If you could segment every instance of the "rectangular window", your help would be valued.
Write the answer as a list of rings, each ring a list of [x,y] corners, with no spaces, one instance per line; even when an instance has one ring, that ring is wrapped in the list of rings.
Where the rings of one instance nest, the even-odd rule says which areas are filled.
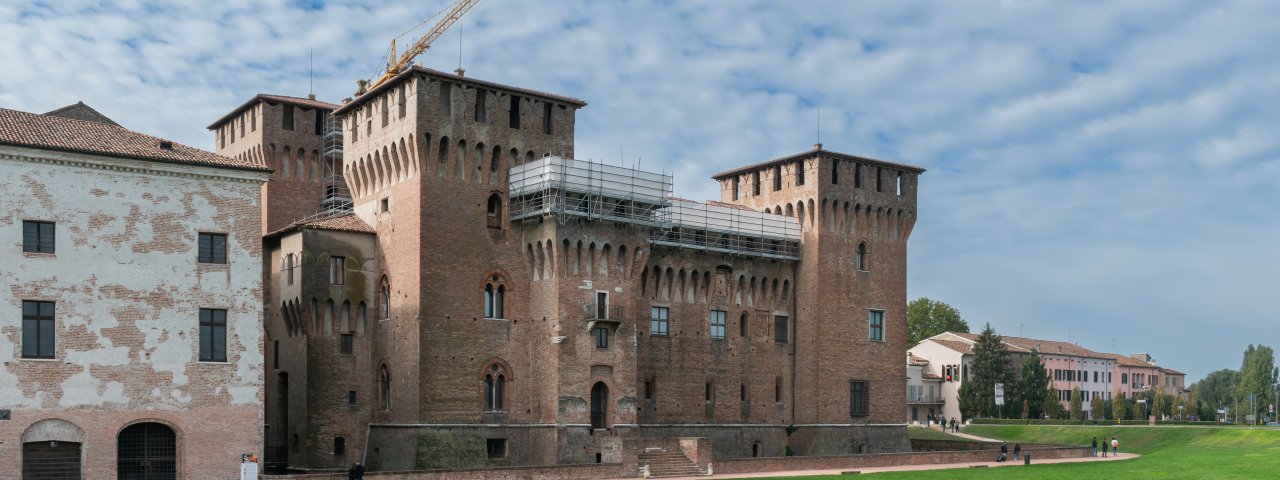
[[[405,94],[406,87],[402,85],[397,91],[397,95],[398,113],[399,118],[404,118],[407,112],[406,97],[406,92]]]
[[[744,403],[748,403],[748,389],[745,383],[740,384],[740,401]]]
[[[753,196],[759,196],[761,191],[761,185],[760,174],[758,171],[753,173],[752,180],[753,184],[752,186],[753,192]]]
[[[389,122],[389,98],[384,97],[381,102],[381,112],[382,127],[388,126]]]
[[[720,340],[725,338],[726,334],[726,312],[721,310],[712,310],[710,314],[710,337],[714,340]]]
[[[54,358],[55,337],[54,302],[40,301],[23,301],[22,358],[35,358],[50,359]]]
[[[352,114],[351,125],[351,137],[353,143],[357,142],[359,138],[358,129],[358,121],[355,117],[357,112]]]
[[[775,403],[782,403],[782,381],[780,377],[775,379]]]
[[[272,347],[273,369],[279,369],[279,340],[273,340]]]
[[[205,309],[201,308],[199,315],[199,332],[200,350],[199,361],[226,362],[226,309]]]
[[[785,316],[775,316],[774,319],[775,342],[781,344],[789,343],[789,317]]]
[[[831,169],[831,182],[834,186],[839,183],[839,177],[838,179],[839,174],[838,167],[839,162],[835,160],[832,160]]]
[[[548,135],[553,133],[552,114],[553,110],[551,102],[543,102],[543,117],[542,119],[543,133]]]
[[[353,354],[354,346],[354,335],[349,333],[340,334],[340,354]]]
[[[506,457],[506,439],[487,439],[486,443],[487,445],[487,457],[490,459],[501,459]]]
[[[330,269],[330,283],[334,285],[344,285],[346,277],[345,266],[345,257],[341,256],[331,256]]]
[[[855,185],[854,183],[855,188],[861,188],[861,165],[856,163],[855,164],[855,172],[854,170]]]
[[[871,341],[882,342],[884,341],[884,311],[880,310],[869,310],[869,338]]]
[[[596,348],[600,349],[604,349],[608,348],[609,338],[609,333],[608,328],[603,327],[599,327],[594,329],[594,333]]]
[[[781,191],[783,183],[782,180],[782,167],[783,166],[779,165],[774,167],[773,174],[773,191]]]
[[[864,417],[868,415],[869,407],[869,382],[862,380],[854,380],[850,382],[850,415],[853,417]]]
[[[644,382],[644,396],[645,400],[654,400],[655,388],[655,380],[650,379]]]
[[[357,405],[357,391],[348,391],[347,398],[347,402],[348,406],[353,407]]]
[[[23,221],[23,252],[36,253],[55,253],[55,224],[52,222],[34,221]]]
[[[669,310],[667,307],[652,307],[651,310],[650,335],[655,336],[667,336],[668,332],[669,324],[668,320]]]
[[[283,104],[283,120],[282,128],[285,130],[290,131],[294,130],[294,106],[289,104]]]
[[[227,264],[227,252],[226,243],[227,235],[223,234],[207,233],[199,233],[198,242],[198,262],[212,264]]]
[[[512,95],[510,96],[509,119],[509,128],[520,129],[520,107],[521,101],[520,97]]]
[[[314,133],[317,135],[322,135],[324,132],[326,120],[326,111],[318,109],[314,112],[316,113],[315,118]]]
[[[877,192],[882,192],[882,178],[883,168],[877,167],[876,172],[876,176],[875,187]]]
[[[487,100],[486,102],[487,92],[483,89],[476,89],[476,96],[474,121],[478,123],[487,123],[488,121]]]
[[[804,162],[800,161],[795,163],[795,176],[796,180],[795,184],[798,186],[805,184],[805,177]]]
[[[740,177],[735,176],[733,180],[732,187],[732,199],[736,201],[740,199]]]
[[[345,456],[345,441],[344,437],[334,437],[334,456]]]
[[[1098,372],[1094,371],[1096,372],[1093,372],[1093,382],[1098,382]]]
[[[714,387],[712,382],[706,382],[705,385],[705,402],[710,403],[714,402]]]
[[[608,302],[608,292],[596,292],[596,319],[609,319]]]
[[[250,131],[256,131],[256,106],[250,110]]]

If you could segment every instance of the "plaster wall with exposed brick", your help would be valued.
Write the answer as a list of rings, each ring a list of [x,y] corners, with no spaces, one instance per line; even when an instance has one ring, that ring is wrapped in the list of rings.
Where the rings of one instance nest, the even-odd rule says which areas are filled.
[[[117,474],[117,437],[126,426],[141,422],[161,423],[176,432],[178,473],[183,478],[237,479],[240,454],[260,452],[263,397],[263,338],[261,329],[262,267],[258,194],[266,172],[0,145],[0,265],[0,283],[7,289],[0,321],[0,405],[12,410],[12,420],[0,422],[0,464],[15,466],[0,472],[0,478],[18,478],[24,440],[76,440],[44,437],[46,431],[80,432],[83,478],[111,478]],[[54,301],[54,351],[51,359],[24,358],[22,354],[22,301]],[[226,309],[226,361],[199,361],[201,308]],[[55,222],[54,253],[23,253],[23,220]],[[227,234],[227,264],[197,263],[197,236],[202,232]],[[61,429],[42,430],[40,425],[61,424]]]

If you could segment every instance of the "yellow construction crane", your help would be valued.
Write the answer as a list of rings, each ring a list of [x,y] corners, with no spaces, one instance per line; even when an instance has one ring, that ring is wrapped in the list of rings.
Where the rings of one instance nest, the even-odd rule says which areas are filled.
[[[397,57],[395,39],[392,39],[385,73],[371,82],[361,80],[358,94],[362,94],[366,91],[377,87],[402,72],[411,65],[415,58],[429,48],[431,44],[476,4],[480,0],[456,0],[448,13],[433,27],[402,54]]]

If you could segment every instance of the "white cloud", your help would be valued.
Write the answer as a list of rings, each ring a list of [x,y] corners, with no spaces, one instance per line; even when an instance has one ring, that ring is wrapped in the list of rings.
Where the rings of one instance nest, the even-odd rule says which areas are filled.
[[[976,326],[989,321],[1006,332],[1065,338],[1067,332],[1094,349],[1145,350],[1194,377],[1218,368],[1235,367],[1246,339],[1279,319],[1263,303],[1277,263],[1275,206],[1280,199],[1276,104],[1280,101],[1280,59],[1271,52],[1280,41],[1280,7],[1270,2],[1120,1],[1084,4],[1069,2],[749,2],[525,2],[485,0],[422,57],[427,66],[449,71],[457,65],[459,26],[464,41],[463,64],[469,76],[582,98],[591,104],[578,115],[576,156],[676,172],[677,195],[695,198],[717,197],[710,173],[803,150],[815,142],[817,110],[822,109],[822,139],[827,148],[924,166],[918,223],[911,245],[909,296],[929,296],[957,305]],[[292,2],[93,2],[85,0],[0,6],[0,106],[40,112],[83,100],[130,128],[211,149],[213,138],[203,127],[256,93],[307,94],[310,52],[315,51],[315,93],[334,102],[352,94],[356,79],[376,74],[390,38],[445,7],[446,2],[346,1],[305,12]]]

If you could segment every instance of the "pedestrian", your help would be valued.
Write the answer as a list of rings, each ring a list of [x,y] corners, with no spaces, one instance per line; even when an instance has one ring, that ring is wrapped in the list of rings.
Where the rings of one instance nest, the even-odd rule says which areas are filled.
[[[950,428],[953,434],[954,433],[956,432],[956,420],[953,416],[950,420]]]
[[[353,469],[353,480],[363,480],[364,478],[365,468],[361,462],[357,461]]]
[[[998,458],[997,457],[997,462],[1003,462],[1007,459],[1008,447],[1007,443],[1002,443],[1000,450],[1000,454]]]
[[[1114,435],[1111,441],[1111,448],[1113,455],[1114,456],[1118,456],[1118,451],[1119,445],[1118,440]]]
[[[355,478],[355,467],[354,465],[348,469],[347,472],[347,479],[350,480],[354,480]]]
[[[1102,457],[1106,458],[1108,455],[1107,456],[1108,450],[1108,443],[1105,438],[1105,435],[1102,444]]]
[[[1014,460],[1018,462],[1021,458],[1021,450],[1020,443],[1015,444],[1013,451],[1014,453]]]
[[[1091,453],[1093,457],[1097,457],[1098,455],[1098,443],[1097,438],[1095,435],[1092,440],[1091,449]],[[1105,443],[1105,438],[1104,441]]]

